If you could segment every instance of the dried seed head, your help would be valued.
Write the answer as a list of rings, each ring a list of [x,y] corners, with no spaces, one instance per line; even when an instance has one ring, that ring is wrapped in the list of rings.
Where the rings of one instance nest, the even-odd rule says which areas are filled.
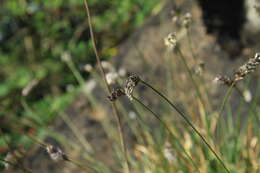
[[[195,74],[199,76],[202,75],[205,69],[205,63],[204,62],[200,62],[199,64],[195,66],[194,70]]]
[[[171,19],[174,24],[178,22],[179,19],[178,16],[173,16],[172,19]]]
[[[257,66],[259,65],[260,61],[260,54],[256,52],[255,57],[250,58],[248,62],[245,64],[239,67],[239,68],[235,73],[235,81],[238,81],[243,79],[244,77],[250,73],[254,72],[255,71]]]
[[[129,118],[132,119],[136,119],[137,115],[134,111],[130,111],[128,114]]]
[[[58,147],[54,147],[53,145],[47,145],[46,150],[52,160],[55,161],[68,160],[68,158],[64,152]]]
[[[252,101],[252,95],[250,91],[250,90],[247,89],[243,91],[243,96],[245,101],[248,103]]]
[[[231,86],[234,81],[229,78],[231,77],[223,76],[220,76],[216,77],[213,81],[213,82],[218,83],[219,82],[228,86]]]
[[[176,48],[177,44],[177,40],[176,33],[173,32],[173,33],[168,34],[168,36],[164,38],[164,42],[166,46],[167,46],[169,50],[174,50]]]
[[[191,19],[192,17],[190,13],[186,13],[183,18],[183,19],[182,23],[184,27],[188,28],[189,27],[191,23]]]
[[[121,77],[125,77],[127,73],[126,69],[122,68],[121,67],[118,71],[118,75]]]
[[[83,68],[86,72],[90,72],[94,69],[93,68],[91,64],[87,64],[83,66]]]
[[[33,91],[32,90],[39,82],[39,80],[35,79],[31,81],[26,87],[22,89],[22,96],[26,96],[31,92],[29,91]]]
[[[179,15],[176,11],[172,10],[171,13],[172,19],[171,19],[173,23],[178,25],[179,23]]]
[[[171,163],[176,162],[176,156],[175,158],[174,153],[172,145],[168,142],[166,142],[164,146],[163,153],[165,158]]]
[[[5,169],[8,169],[10,165],[9,163],[13,163],[15,160],[15,154],[14,156],[13,152],[8,152],[5,158],[3,159],[7,162],[4,162],[4,165]]]
[[[124,95],[125,95],[125,93],[123,89],[119,88],[117,89],[113,89],[113,90],[110,96],[107,97],[109,100],[113,102],[114,101],[115,101],[120,97]]]
[[[96,80],[94,79],[89,79],[83,86],[83,90],[85,93],[92,94],[93,90],[96,88],[97,84]]]
[[[110,72],[105,75],[107,76],[105,76],[108,83],[110,85],[115,83],[119,76],[118,73],[114,72]]]
[[[114,67],[113,66],[110,62],[106,61],[101,61],[101,66],[106,70],[110,72],[115,71]]]
[[[140,80],[140,78],[136,75],[130,75],[126,81],[126,84],[124,89],[125,91],[125,93],[130,100],[133,100],[132,94],[133,94],[134,89],[137,85]]]
[[[23,149],[18,149],[20,150],[9,151],[5,157],[4,160],[5,161],[4,164],[5,169],[8,169],[12,164],[13,166],[17,164],[17,160],[21,160],[19,159],[24,158],[25,152],[25,150]]]
[[[61,55],[61,59],[63,62],[67,62],[71,61],[71,54],[68,52],[63,52]]]

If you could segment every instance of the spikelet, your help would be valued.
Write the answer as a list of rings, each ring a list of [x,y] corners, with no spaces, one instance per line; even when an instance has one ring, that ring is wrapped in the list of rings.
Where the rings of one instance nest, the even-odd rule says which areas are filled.
[[[230,77],[224,76],[219,76],[217,77],[213,80],[213,81],[217,83],[219,82],[228,86],[231,86],[233,82],[233,81]]]
[[[68,160],[68,158],[66,154],[58,147],[56,147],[52,145],[47,145],[46,148],[46,150],[52,160],[55,161]]]
[[[168,36],[164,38],[164,43],[166,47],[170,50],[174,50],[176,48],[177,44],[177,40],[176,33],[174,32],[170,33],[167,35]]]
[[[137,85],[139,83],[140,79],[137,75],[130,75],[126,81],[126,84],[124,89],[125,91],[126,96],[131,100],[133,100],[132,94],[133,94],[134,89]]]
[[[250,73],[254,72],[259,64],[260,62],[260,54],[258,53],[256,53],[254,57],[250,58],[249,61],[245,64],[239,67],[239,68],[235,73],[235,77],[234,81],[238,81],[244,79],[244,77]]]
[[[119,88],[115,89],[112,90],[114,91],[112,91],[110,96],[107,97],[109,100],[113,102],[114,101],[115,101],[120,97],[124,95],[125,95],[125,93],[123,89]]]

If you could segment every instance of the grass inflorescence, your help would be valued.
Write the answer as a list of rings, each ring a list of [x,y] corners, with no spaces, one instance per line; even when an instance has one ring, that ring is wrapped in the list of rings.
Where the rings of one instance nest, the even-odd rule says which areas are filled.
[[[73,133],[80,145],[74,141],[65,137],[61,143],[67,146],[73,145],[68,153],[58,146],[46,142],[36,135],[21,130],[22,128],[13,129],[18,135],[28,138],[33,144],[42,147],[49,156],[49,160],[58,165],[62,162],[70,163],[80,171],[91,173],[113,173],[117,172],[130,173],[150,173],[181,172],[186,173],[190,172],[209,173],[221,172],[234,173],[253,173],[259,171],[259,120],[257,103],[259,88],[255,95],[246,96],[245,91],[251,93],[247,87],[241,89],[238,83],[244,81],[246,77],[250,78],[250,74],[256,71],[260,63],[260,54],[257,53],[235,71],[231,77],[225,75],[216,77],[215,81],[226,85],[226,90],[217,109],[214,108],[203,77],[204,70],[199,78],[193,71],[192,67],[197,67],[200,60],[196,52],[192,38],[192,17],[190,12],[183,16],[182,26],[188,39],[188,45],[192,58],[187,56],[177,37],[177,32],[172,32],[163,41],[170,51],[171,55],[179,58],[167,61],[180,61],[190,90],[195,92],[194,98],[190,101],[187,93],[176,93],[173,84],[179,79],[172,79],[174,75],[178,78],[180,74],[170,74],[174,71],[169,71],[167,82],[169,83],[167,92],[164,91],[165,87],[159,83],[146,82],[154,80],[158,81],[157,76],[133,75],[126,75],[125,69],[117,70],[110,62],[102,61],[96,43],[88,1],[84,0],[84,7],[86,12],[91,42],[96,61],[97,67],[88,64],[83,67],[94,81],[85,88],[86,82],[69,53],[62,54],[63,61],[68,67],[78,83],[80,90],[88,90],[84,94],[90,103],[90,108],[101,127],[95,130],[104,131],[108,145],[107,150],[111,150],[113,154],[105,155],[106,160],[97,160],[96,153],[99,149],[99,144],[89,142],[86,136],[66,113],[62,112],[60,117]],[[35,80],[23,90],[21,104],[32,120],[24,122],[32,130],[43,124],[38,123],[37,112],[28,103],[26,98],[32,89],[37,86],[40,80]],[[19,169],[24,172],[31,173],[32,171],[24,166],[17,155],[12,155],[12,159],[0,157],[0,162]],[[239,94],[242,106],[248,113],[243,110],[233,111],[230,101],[234,89]],[[97,84],[101,89],[106,91],[102,101],[96,98],[93,92]],[[240,117],[235,117],[235,115],[246,114],[246,120],[243,125]],[[3,138],[5,145],[9,146],[10,139]],[[170,68],[175,68],[174,64],[162,64]],[[11,152],[11,148],[7,146],[7,151]],[[79,155],[74,159],[74,152]],[[1,136],[5,135],[0,128]],[[180,95],[184,95],[184,99],[179,98]],[[138,48],[139,55],[143,53]],[[220,121],[225,118],[226,122]],[[219,126],[224,127],[222,131]],[[104,104],[111,105],[106,107]],[[105,113],[104,117],[100,116]]]

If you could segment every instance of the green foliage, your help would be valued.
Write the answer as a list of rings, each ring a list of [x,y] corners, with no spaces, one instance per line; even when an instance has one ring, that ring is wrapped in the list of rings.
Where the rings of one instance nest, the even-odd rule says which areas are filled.
[[[53,120],[58,113],[66,108],[78,91],[67,92],[66,88],[70,85],[76,85],[77,81],[66,64],[59,59],[64,52],[68,52],[71,56],[77,68],[87,63],[94,64],[95,62],[92,49],[84,4],[84,0],[41,0],[27,1],[5,0],[0,2],[0,72],[0,77],[1,81],[0,86],[0,126],[2,127],[1,122],[12,124],[14,120],[23,122],[28,120],[40,125],[46,124]],[[119,43],[126,38],[130,31],[138,27],[150,13],[158,2],[155,0],[127,0],[123,1],[119,0],[89,0],[94,30],[97,37],[98,48],[102,58],[109,58],[115,55]],[[28,96],[22,97],[22,90],[34,80],[38,81],[36,88],[31,91]],[[16,136],[14,143],[19,144],[24,139]],[[80,71],[85,79],[88,75],[86,72]],[[7,129],[9,124],[4,124]],[[10,137],[13,133],[9,130]]]
[[[78,129],[73,129],[78,126],[68,119],[62,114],[77,95],[82,93],[81,89],[85,79],[89,75],[95,78],[97,82],[101,83],[95,71],[88,73],[79,70],[81,66],[87,63],[94,64],[95,60],[90,39],[83,1],[69,0],[39,0],[29,1],[5,0],[0,3],[0,13],[1,17],[0,24],[0,80],[0,125],[1,129],[0,140],[0,159],[4,159],[7,154],[11,149],[28,151],[35,142],[26,135],[32,135],[36,139],[42,139],[47,135],[61,141],[65,145],[69,145],[83,158],[94,168],[101,172],[116,172],[114,168],[104,164],[95,158],[95,145],[88,142]],[[131,117],[123,102],[117,102],[120,114],[129,135],[133,140],[129,140],[126,144],[135,143],[127,149],[132,172],[154,172],[158,173],[173,172],[195,172],[198,167],[203,173],[225,172],[219,162],[197,134],[201,134],[213,147],[232,173],[253,172],[257,169],[256,165],[259,153],[256,147],[259,136],[259,118],[253,116],[254,112],[259,112],[257,105],[260,95],[260,85],[258,85],[254,100],[248,105],[241,96],[241,107],[250,106],[253,111],[249,113],[244,123],[234,118],[243,113],[243,109],[233,112],[229,103],[223,104],[223,108],[229,107],[226,120],[222,116],[222,111],[217,112],[202,106],[201,102],[195,97],[191,100],[180,99],[176,96],[173,100],[185,106],[184,102],[193,103],[185,107],[188,120],[194,127],[193,131],[188,124],[175,117],[178,113],[156,97],[143,93],[148,91],[143,89],[142,94],[134,94],[148,105],[149,100],[158,100],[158,111],[155,106],[151,108],[157,113],[159,118],[152,117],[148,109],[135,103],[131,106],[136,114]],[[98,49],[102,58],[109,58],[117,52],[117,46],[132,30],[140,25],[156,4],[157,0],[90,0],[89,2]],[[106,134],[108,142],[115,154],[105,156],[110,160],[115,161],[116,166],[122,166],[124,154],[118,142],[117,126],[109,120],[97,120]],[[60,114],[77,139],[84,148],[94,148],[93,153],[84,152],[75,140],[46,128]],[[89,101],[92,106],[94,115],[99,111],[109,116],[102,102],[88,94]],[[161,85],[161,91],[166,90],[170,83],[180,83],[177,74],[174,79],[167,78],[165,86]],[[22,95],[22,90],[32,83],[36,80],[36,85],[28,95]],[[164,64],[165,67],[176,68],[177,63]],[[64,55],[70,55],[72,60],[64,61]],[[173,91],[171,86],[167,94],[171,97]],[[0,161],[0,170],[4,169],[4,163]],[[203,98],[207,98],[207,92],[202,92]],[[195,82],[190,84],[192,89],[196,87]],[[200,88],[204,88],[205,83],[199,83]],[[199,132],[194,134],[195,125]],[[187,75],[191,75],[187,65]],[[219,136],[215,135],[221,127]],[[221,119],[227,121],[221,123]],[[119,81],[125,80],[121,77]]]

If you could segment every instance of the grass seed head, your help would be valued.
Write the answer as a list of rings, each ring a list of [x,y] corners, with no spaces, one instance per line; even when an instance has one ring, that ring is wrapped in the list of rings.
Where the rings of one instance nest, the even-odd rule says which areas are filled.
[[[164,38],[164,43],[166,47],[168,47],[169,50],[174,50],[176,48],[177,44],[177,39],[176,34],[177,33],[173,32],[169,34],[168,35],[168,36]]]
[[[239,67],[239,68],[235,73],[235,79],[233,80],[238,81],[244,79],[244,77],[250,73],[254,72],[259,64],[260,62],[260,53],[256,53],[254,57],[250,58],[249,61],[245,64]]]
[[[110,96],[107,97],[109,100],[113,102],[114,101],[115,101],[120,97],[125,95],[125,93],[123,89],[119,88],[115,89],[112,90],[114,91],[112,91]]]
[[[190,26],[192,19],[191,21],[192,17],[190,13],[186,13],[183,17],[183,19],[182,23],[184,27],[188,28]]]
[[[125,91],[126,96],[131,100],[133,100],[132,94],[133,94],[134,89],[138,84],[140,80],[139,76],[135,75],[130,75],[126,81],[126,84],[124,89]]]
[[[216,77],[213,81],[213,82],[225,84],[225,85],[230,86],[232,85],[233,81],[230,77],[224,76],[220,76]]]
[[[92,65],[91,64],[88,64],[84,65],[83,69],[87,72],[91,72],[93,69]]]
[[[52,160],[55,161],[68,160],[68,158],[64,152],[58,147],[56,147],[52,145],[47,145],[46,148],[46,150]]]
[[[64,62],[70,62],[71,60],[71,54],[70,53],[66,51],[65,53],[64,51],[61,55],[61,60]]]
[[[109,85],[116,83],[116,79],[117,80],[119,76],[117,72],[110,72],[105,75],[107,81]]]

